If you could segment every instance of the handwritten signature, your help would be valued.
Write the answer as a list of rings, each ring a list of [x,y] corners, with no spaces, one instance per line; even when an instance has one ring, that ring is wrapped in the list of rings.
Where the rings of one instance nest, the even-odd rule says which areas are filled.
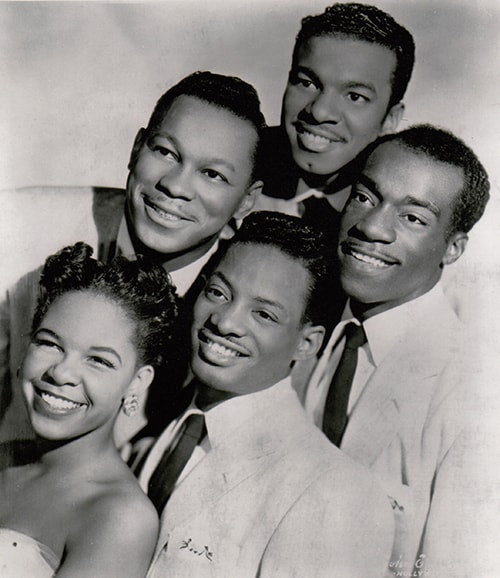
[[[205,546],[201,549],[193,543],[192,538],[187,539],[189,540],[183,540],[179,549],[186,549],[194,554],[199,556],[203,556],[210,561],[213,561],[213,553],[209,550],[208,546]]]

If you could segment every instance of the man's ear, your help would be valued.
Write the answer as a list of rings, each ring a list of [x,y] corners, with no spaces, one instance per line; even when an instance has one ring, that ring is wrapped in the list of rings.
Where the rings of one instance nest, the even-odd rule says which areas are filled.
[[[130,384],[127,389],[126,393],[124,397],[135,395],[139,396],[145,392],[151,384],[153,380],[155,373],[154,368],[150,365],[146,365],[139,368],[136,372]]]
[[[455,232],[451,237],[448,242],[446,250],[442,260],[442,265],[449,265],[453,263],[459,259],[464,252],[468,241],[468,235],[463,232]]]
[[[263,187],[263,182],[259,180],[253,183],[247,190],[245,195],[237,209],[233,215],[233,218],[238,221],[242,219],[250,213],[255,203],[257,197],[260,193]]]
[[[379,136],[390,134],[395,132],[402,118],[405,108],[404,102],[399,102],[391,107],[384,118]]]
[[[315,326],[308,324],[306,324],[303,328],[301,337],[294,356],[294,361],[300,361],[314,357],[318,352],[321,347],[326,331],[324,327],[319,325]]]
[[[146,140],[146,131],[144,128],[140,128],[135,138],[133,146],[131,152],[128,165],[128,170],[133,170],[139,153]]]

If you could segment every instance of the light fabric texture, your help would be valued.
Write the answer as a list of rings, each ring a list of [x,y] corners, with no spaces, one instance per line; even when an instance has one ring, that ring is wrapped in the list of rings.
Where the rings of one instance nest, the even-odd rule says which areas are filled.
[[[387,564],[393,539],[393,517],[389,501],[367,471],[356,464],[331,444],[321,432],[310,423],[288,379],[266,390],[230,399],[205,413],[210,449],[192,468],[173,493],[162,514],[160,534],[149,576],[213,577],[340,576],[347,578],[382,575]],[[175,426],[170,432],[175,438]]]
[[[474,345],[448,303],[439,284],[432,291],[413,301],[367,320],[364,324],[368,342],[356,373],[349,419],[340,447],[345,453],[371,470],[375,474],[390,498],[396,518],[396,537],[390,568],[396,574],[427,570],[431,576],[474,576],[484,560],[480,560],[483,538],[488,535],[486,518],[482,520],[472,513],[484,510],[483,503],[491,498],[492,488],[485,467],[498,448],[494,443],[494,437],[486,432],[486,389],[494,377],[474,354]],[[336,328],[312,376],[306,398],[307,410],[316,424],[322,424],[324,400],[330,376],[343,348]],[[352,316],[348,307],[342,325]],[[499,512],[494,502],[489,510]]]

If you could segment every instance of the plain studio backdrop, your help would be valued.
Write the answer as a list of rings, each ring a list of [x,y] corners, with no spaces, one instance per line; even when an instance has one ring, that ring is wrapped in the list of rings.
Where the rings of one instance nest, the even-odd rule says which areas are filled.
[[[111,2],[0,2],[0,189],[33,186],[125,186],[129,153],[138,129],[145,125],[157,99],[168,87],[196,69],[240,76],[257,87],[268,124],[277,124],[295,37],[303,15],[321,13],[327,4],[325,0],[169,0],[162,2],[133,3]],[[373,0],[412,32],[416,42],[416,65],[405,100],[406,110],[400,129],[424,121],[450,129],[472,146],[488,170],[492,185],[492,198],[484,218],[473,231],[465,256],[445,273],[463,298],[462,313],[478,335],[474,345],[484,349],[485,360],[490,358],[489,347],[500,350],[499,314],[500,262],[498,243],[500,215],[500,172],[498,136],[500,132],[500,3],[496,0]],[[0,205],[0,242],[8,243],[23,226],[23,214],[3,219]],[[485,511],[498,504],[498,488],[492,490],[492,504],[484,504]],[[4,284],[12,273],[0,264]],[[64,214],[53,215],[55,228]],[[479,559],[477,576],[483,576]]]

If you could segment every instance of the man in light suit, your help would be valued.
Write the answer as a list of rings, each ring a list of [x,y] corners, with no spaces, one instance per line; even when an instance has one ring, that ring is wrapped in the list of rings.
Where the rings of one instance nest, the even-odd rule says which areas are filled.
[[[479,527],[487,520],[475,520],[489,491],[473,478],[484,455],[482,445],[488,440],[480,434],[481,418],[477,413],[484,377],[474,359],[474,343],[466,339],[464,329],[445,298],[439,281],[443,268],[455,262],[465,250],[469,231],[483,213],[490,193],[486,172],[474,154],[458,137],[424,124],[381,139],[371,154],[351,193],[342,218],[338,249],[341,283],[349,299],[343,315],[313,373],[305,395],[305,406],[317,425],[348,455],[372,470],[389,495],[397,521],[395,544],[389,570],[396,575],[465,576],[483,575],[477,540]],[[364,337],[352,346],[348,327],[363,328]]]
[[[309,421],[291,385],[290,372],[294,362],[314,356],[321,345],[333,269],[332,249],[320,231],[302,224],[299,218],[263,211],[247,217],[209,279],[194,308],[192,369],[196,379],[196,391],[186,411],[161,434],[144,462],[139,479],[161,513],[161,531],[149,576],[240,578],[246,577],[333,576],[352,577],[381,576],[388,562],[393,538],[393,518],[389,502],[366,470],[358,466],[340,451]],[[205,423],[206,437],[201,427],[180,465],[178,448],[185,444],[193,415]]]
[[[2,252],[3,281],[0,301],[0,437],[3,441],[30,435],[16,378],[16,370],[24,356],[38,285],[38,268],[47,256],[74,242],[85,241],[95,248],[99,259],[106,260],[119,253],[133,258],[136,253],[146,254],[161,262],[170,274],[181,297],[188,291],[217,247],[219,238],[224,237],[232,218],[241,218],[248,213],[262,184],[255,177],[255,157],[260,133],[265,123],[255,89],[240,79],[200,71],[186,77],[166,92],[159,100],[146,127],[139,130],[131,154],[126,192],[118,189],[24,190],[2,193],[2,230],[6,237]],[[125,420],[122,416],[117,425],[125,438],[145,424],[141,417]]]

